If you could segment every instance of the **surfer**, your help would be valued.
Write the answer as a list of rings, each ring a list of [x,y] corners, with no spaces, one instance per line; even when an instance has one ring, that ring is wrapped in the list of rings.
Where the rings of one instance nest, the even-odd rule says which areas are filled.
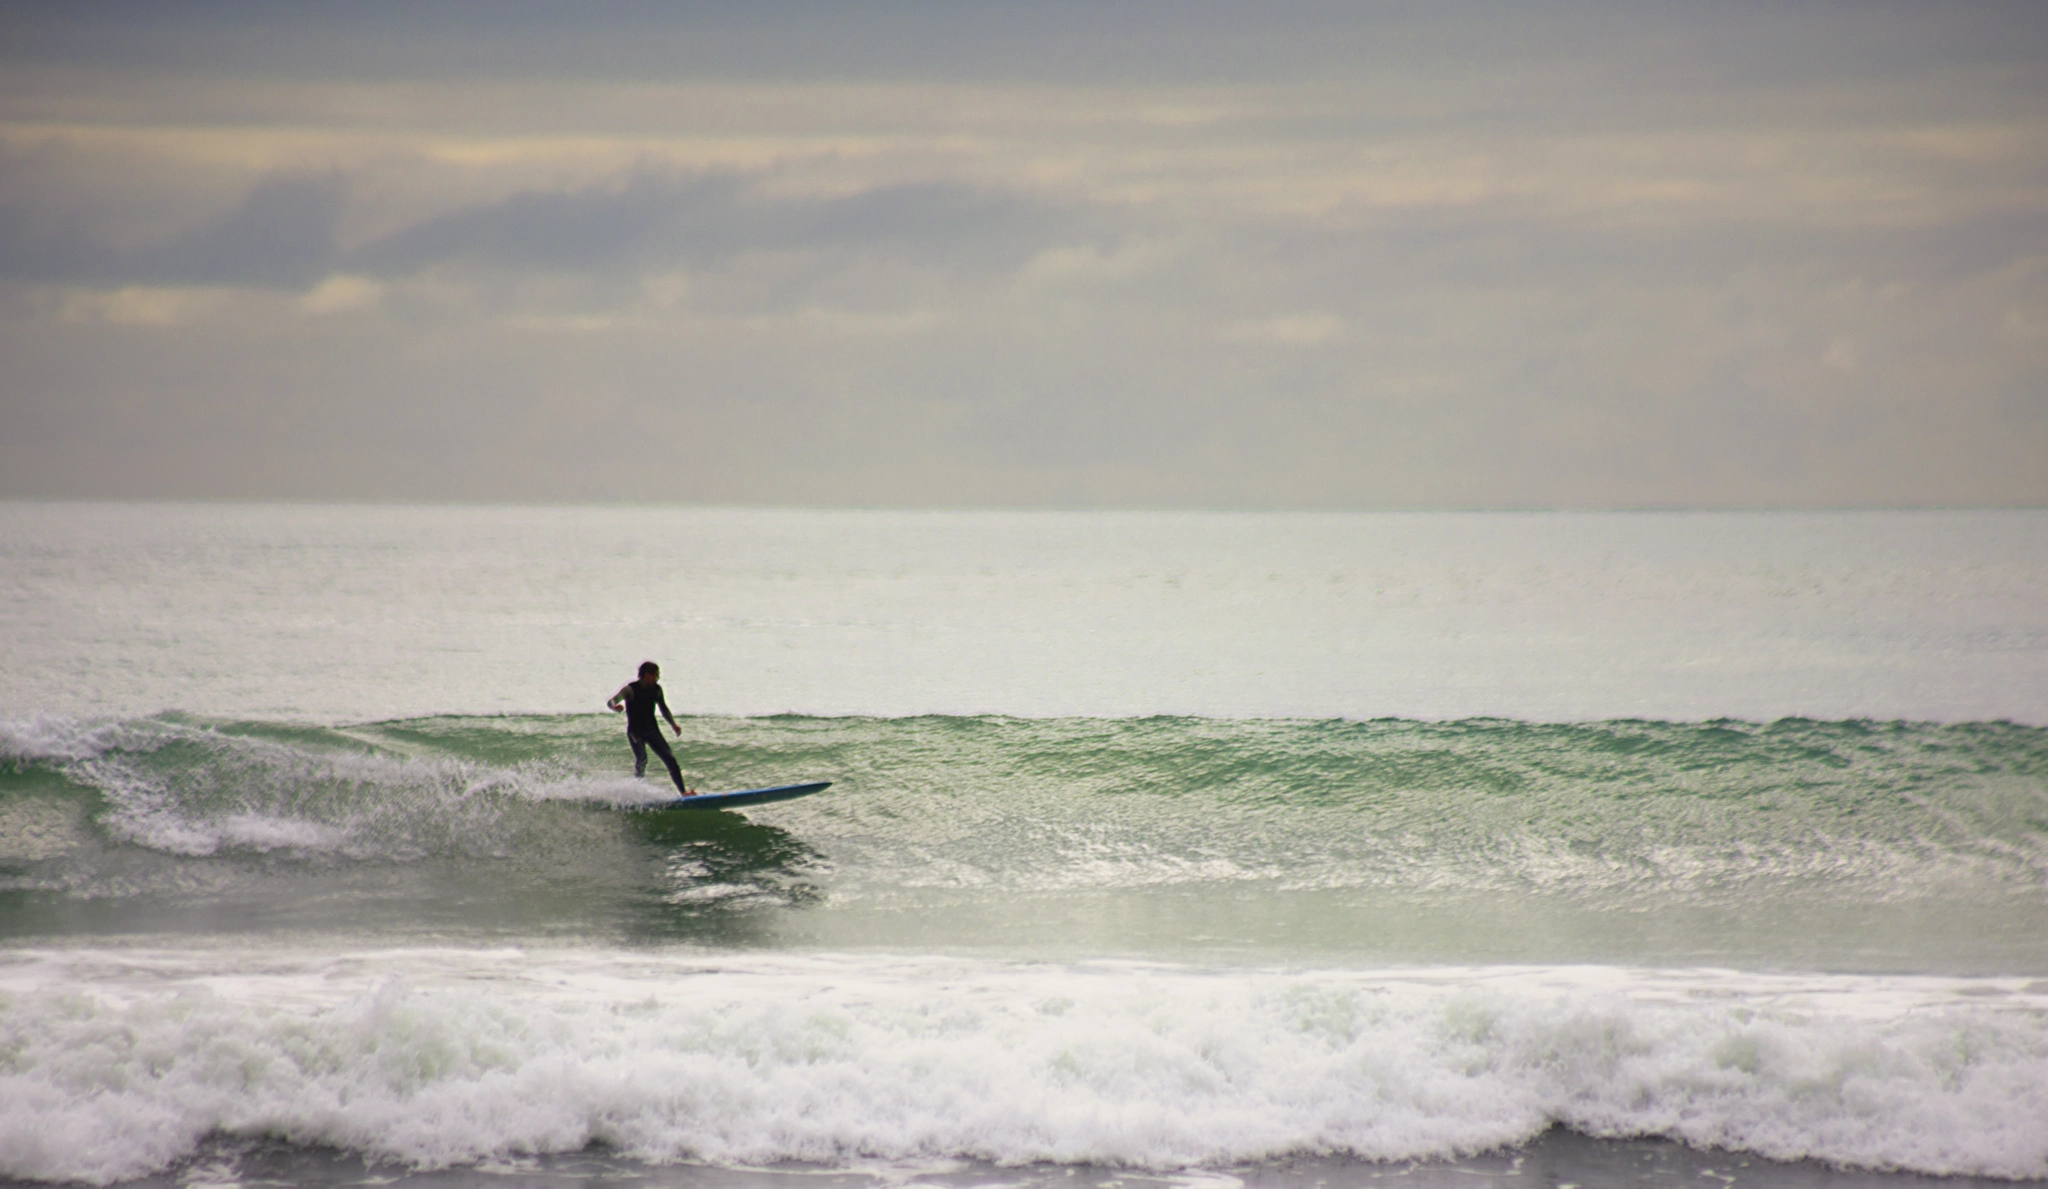
[[[693,795],[685,785],[679,764],[660,735],[654,712],[658,708],[678,737],[683,733],[666,704],[659,681],[660,667],[650,660],[639,665],[638,679],[625,685],[606,702],[607,708],[615,712],[623,710],[627,713],[627,734],[635,759],[635,777],[644,777],[648,751],[650,747],[666,766],[681,796]]]

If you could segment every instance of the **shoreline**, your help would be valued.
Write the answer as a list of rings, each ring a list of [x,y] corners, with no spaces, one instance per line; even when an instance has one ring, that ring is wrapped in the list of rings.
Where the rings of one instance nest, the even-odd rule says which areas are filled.
[[[1783,1161],[1743,1152],[1695,1148],[1665,1137],[1599,1138],[1555,1125],[1525,1144],[1459,1158],[1374,1162],[1339,1156],[1293,1156],[1251,1165],[1152,1170],[1088,1164],[1003,1166],[972,1161],[883,1162],[845,1167],[794,1164],[754,1167],[645,1162],[596,1145],[574,1152],[514,1157],[428,1170],[367,1160],[357,1153],[263,1139],[211,1136],[195,1154],[152,1176],[111,1182],[105,1189],[184,1189],[236,1185],[374,1185],[382,1189],[597,1189],[613,1186],[647,1189],[1255,1189],[1334,1189],[1390,1182],[1407,1189],[1471,1189],[1480,1184],[1588,1189],[1646,1186],[1760,1186],[1769,1189],[2003,1189],[2048,1186],[2048,1179],[2021,1180],[1842,1167],[1811,1159]],[[84,1185],[90,1182],[0,1179],[0,1189]]]

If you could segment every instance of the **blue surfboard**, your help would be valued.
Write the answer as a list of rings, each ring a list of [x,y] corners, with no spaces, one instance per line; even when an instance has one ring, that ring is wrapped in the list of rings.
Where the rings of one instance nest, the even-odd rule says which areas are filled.
[[[831,781],[814,782],[745,790],[694,795],[665,801],[631,806],[633,810],[646,811],[677,809],[728,809],[742,806],[787,800],[816,793],[830,787]]]

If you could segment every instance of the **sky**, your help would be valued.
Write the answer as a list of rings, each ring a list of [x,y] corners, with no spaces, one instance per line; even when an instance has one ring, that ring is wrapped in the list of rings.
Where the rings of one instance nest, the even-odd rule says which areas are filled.
[[[2048,10],[2036,3],[1460,3],[959,2],[150,4],[0,2],[0,498],[588,502],[897,507],[1549,508],[2048,505]]]

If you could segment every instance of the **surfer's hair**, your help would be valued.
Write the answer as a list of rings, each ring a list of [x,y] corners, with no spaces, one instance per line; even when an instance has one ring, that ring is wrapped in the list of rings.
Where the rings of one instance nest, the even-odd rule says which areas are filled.
[[[639,676],[645,677],[651,674],[658,674],[659,670],[659,666],[654,662],[650,660],[641,662],[638,671]]]

